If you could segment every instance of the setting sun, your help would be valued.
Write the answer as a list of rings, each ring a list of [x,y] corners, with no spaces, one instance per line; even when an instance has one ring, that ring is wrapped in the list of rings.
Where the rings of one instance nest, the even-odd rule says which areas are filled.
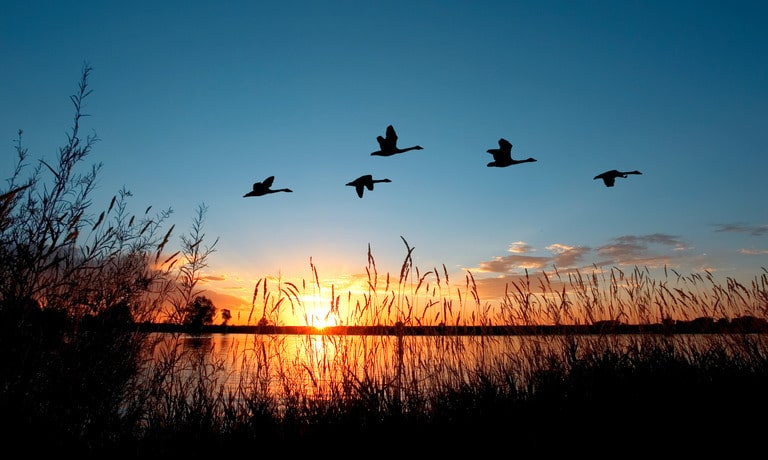
[[[323,329],[327,327],[335,326],[339,325],[336,319],[328,313],[324,314],[312,315],[308,318],[309,320],[308,325],[314,327],[318,329]]]

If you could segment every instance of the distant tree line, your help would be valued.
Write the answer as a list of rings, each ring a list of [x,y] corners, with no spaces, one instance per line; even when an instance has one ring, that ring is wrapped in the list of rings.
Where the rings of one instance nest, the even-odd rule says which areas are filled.
[[[351,326],[331,326],[322,328],[298,325],[276,325],[261,321],[254,325],[228,325],[225,320],[220,324],[214,324],[210,321],[203,323],[199,321],[185,321],[181,323],[156,323],[146,322],[139,325],[140,329],[146,332],[229,333],[268,334],[292,334],[301,335],[312,334],[335,335],[547,335],[570,334],[639,334],[646,333],[659,334],[754,333],[768,333],[768,321],[754,316],[742,316],[731,319],[714,319],[704,317],[689,321],[668,321],[652,324],[628,324],[613,320],[598,321],[588,325],[547,325],[447,326],[443,324],[432,326],[409,326],[399,323],[393,325]],[[192,318],[200,318],[209,312],[209,305],[204,301],[193,304],[201,310],[190,313]]]

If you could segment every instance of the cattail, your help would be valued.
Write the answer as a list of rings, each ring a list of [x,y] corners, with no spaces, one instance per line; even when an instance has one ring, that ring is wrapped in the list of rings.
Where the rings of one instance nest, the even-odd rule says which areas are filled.
[[[97,221],[94,225],[92,229],[93,230],[94,230],[100,225],[104,218],[106,212],[102,211]]]
[[[76,228],[75,230],[69,233],[64,242],[65,243],[70,242],[68,241],[73,241],[78,237],[79,233],[79,232]]]

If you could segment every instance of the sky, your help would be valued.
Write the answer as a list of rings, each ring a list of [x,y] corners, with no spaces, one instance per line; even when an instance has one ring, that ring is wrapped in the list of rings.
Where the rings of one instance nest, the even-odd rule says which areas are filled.
[[[199,205],[206,206],[204,230],[208,244],[218,240],[206,268],[204,289],[218,307],[233,310],[233,324],[248,307],[259,278],[313,280],[312,266],[323,284],[344,293],[352,279],[365,275],[369,247],[379,273],[398,275],[410,247],[414,268],[449,273],[452,284],[461,286],[470,272],[485,299],[495,299],[506,285],[527,272],[669,267],[683,274],[709,271],[722,281],[729,277],[748,283],[768,268],[768,216],[765,175],[768,165],[768,3],[760,1],[291,1],[9,1],[0,5],[0,127],[2,180],[11,176],[19,128],[32,158],[54,159],[72,124],[74,94],[85,63],[92,67],[82,130],[100,138],[87,160],[102,163],[93,207],[103,209],[122,187],[131,191],[130,204],[138,215],[148,206],[174,210],[168,223],[177,226],[172,244],[190,229]],[[389,157],[370,156],[389,124],[397,130],[399,147],[419,145],[424,148]],[[538,160],[504,168],[486,167],[501,137],[513,143],[512,158]],[[364,174],[391,179],[360,197],[346,183]],[[294,191],[245,198],[253,183],[274,175],[274,187]],[[607,187],[593,176],[610,169],[642,171]]]

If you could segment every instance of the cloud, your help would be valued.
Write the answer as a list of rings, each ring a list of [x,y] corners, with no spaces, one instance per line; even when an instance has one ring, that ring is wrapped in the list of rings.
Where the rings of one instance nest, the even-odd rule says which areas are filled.
[[[491,260],[480,262],[477,268],[469,270],[481,273],[514,274],[524,270],[540,270],[552,265],[563,268],[575,266],[583,260],[586,254],[590,251],[590,247],[575,247],[559,243],[555,243],[545,248],[553,254],[548,256],[532,256],[527,254],[535,252],[534,248],[522,241],[518,241],[511,244],[508,249],[509,255],[496,257]]]
[[[233,311],[239,309],[246,309],[251,305],[242,298],[238,296],[227,294],[217,290],[205,290],[201,295],[209,298],[218,310],[225,309],[229,309]]]
[[[508,252],[515,254],[522,254],[531,252],[535,251],[526,243],[521,241],[517,241],[510,244],[509,249],[508,247]]]
[[[743,248],[738,251],[739,253],[747,255],[768,255],[768,249],[749,249]]]
[[[556,254],[553,258],[553,262],[556,267],[561,267],[565,268],[578,266],[583,261],[585,257],[591,250],[591,248],[584,246],[579,246],[575,247],[557,243],[546,247],[546,249]]]
[[[610,243],[600,246],[594,250],[588,246],[573,246],[562,243],[553,243],[544,248],[551,254],[532,256],[536,249],[525,242],[519,241],[511,243],[507,250],[508,255],[500,256],[479,263],[477,267],[469,270],[480,274],[519,275],[524,270],[542,270],[549,266],[566,271],[588,266],[633,265],[656,267],[663,266],[680,257],[669,253],[682,252],[690,248],[677,236],[660,233],[644,235],[625,235],[612,239]]]
[[[744,233],[749,234],[753,236],[760,236],[768,234],[768,225],[755,225],[733,224],[717,224],[716,227],[717,227],[716,232]]]
[[[497,257],[492,260],[480,262],[477,271],[488,273],[511,273],[518,269],[540,269],[548,265],[554,259],[551,257],[544,257],[522,256],[513,255],[509,256]]]
[[[670,255],[668,251],[681,252],[689,248],[679,237],[658,233],[645,235],[626,235],[614,238],[612,243],[598,247],[596,251],[597,256],[602,260],[599,264],[658,266],[668,264],[674,257]],[[659,251],[653,250],[660,246]]]
[[[206,282],[224,281],[228,279],[225,276],[221,275],[204,275],[206,276],[201,276],[201,280],[208,281]]]
[[[669,235],[658,233],[643,235],[638,236],[636,235],[627,235],[615,238],[614,240],[621,244],[635,244],[639,245],[656,244],[668,246],[674,249],[684,249],[686,245],[676,236]]]

